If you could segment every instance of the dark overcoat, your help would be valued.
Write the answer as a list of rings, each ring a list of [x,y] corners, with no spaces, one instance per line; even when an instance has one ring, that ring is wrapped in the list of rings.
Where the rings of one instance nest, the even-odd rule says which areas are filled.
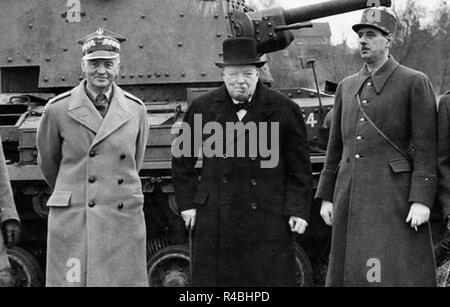
[[[196,208],[197,212],[193,250],[193,272],[192,281],[194,286],[295,286],[295,274],[294,236],[288,224],[289,216],[296,216],[308,220],[310,203],[312,199],[312,178],[308,143],[304,121],[299,107],[285,96],[258,83],[251,107],[243,120],[243,124],[267,122],[269,127],[274,123],[279,123],[279,133],[269,131],[268,136],[264,141],[270,143],[269,138],[279,137],[279,147],[272,150],[279,150],[279,162],[274,168],[261,168],[262,155],[260,151],[255,155],[248,155],[249,133],[243,134],[234,138],[234,145],[236,149],[236,141],[243,137],[247,148],[245,157],[229,156],[204,157],[200,184],[194,168],[197,158],[193,157],[173,158],[173,175],[178,206],[181,211]],[[194,101],[185,116],[184,121],[193,127],[195,115],[202,114],[203,126],[207,123],[218,122],[224,128],[227,123],[235,123],[239,120],[232,106],[232,101],[225,87],[222,86]],[[207,140],[210,134],[203,134],[203,140]],[[257,135],[262,135],[259,127]]]
[[[37,134],[38,162],[43,175],[53,192],[47,204],[50,208],[48,223],[46,286],[147,286],[146,253],[146,230],[143,209],[144,198],[138,172],[142,166],[149,131],[145,105],[140,100],[120,89],[117,85],[113,85],[113,96],[106,117],[102,117],[86,94],[84,80],[78,87],[53,99],[46,105]]]
[[[343,80],[338,87],[325,167],[321,175],[316,197],[320,199],[333,202],[334,208],[331,254],[326,282],[328,286],[436,286],[436,281],[430,227],[428,223],[419,227],[417,232],[405,222],[412,203],[417,202],[432,207],[434,203],[437,183],[436,168],[436,133],[437,119],[435,98],[432,85],[424,74],[400,65],[391,57],[372,77],[365,67],[358,73]],[[411,163],[379,135],[360,111],[356,97],[357,92],[361,92],[361,99],[364,110],[380,129],[404,152],[410,156]]]
[[[442,97],[439,103],[438,120],[438,169],[439,173],[438,190],[438,199],[442,207],[444,219],[450,217],[450,94],[448,93]]]

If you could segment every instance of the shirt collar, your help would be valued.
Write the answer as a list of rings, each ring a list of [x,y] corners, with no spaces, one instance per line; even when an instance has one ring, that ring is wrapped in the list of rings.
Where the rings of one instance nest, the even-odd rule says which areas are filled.
[[[90,99],[94,102],[96,101],[96,99],[99,95],[89,89],[86,81],[85,85],[85,89],[86,93]],[[108,102],[111,101],[113,93],[113,86],[111,85],[107,92],[103,94],[106,96]]]
[[[238,101],[232,98],[233,103],[236,104],[243,103],[240,101]],[[252,95],[248,100],[248,102],[252,102],[251,101],[253,97]]]

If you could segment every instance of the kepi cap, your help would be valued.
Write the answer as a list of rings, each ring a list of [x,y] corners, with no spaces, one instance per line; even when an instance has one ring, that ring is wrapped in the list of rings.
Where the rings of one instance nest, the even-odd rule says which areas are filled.
[[[100,59],[113,59],[118,57],[120,53],[120,44],[127,40],[124,36],[102,28],[99,29],[85,37],[77,41],[82,45],[83,59],[87,60]]]
[[[395,17],[390,13],[384,9],[374,8],[369,8],[364,11],[360,23],[353,25],[352,29],[357,33],[361,28],[368,27],[376,28],[385,34],[385,35],[390,34],[395,34],[396,30],[397,21]]]

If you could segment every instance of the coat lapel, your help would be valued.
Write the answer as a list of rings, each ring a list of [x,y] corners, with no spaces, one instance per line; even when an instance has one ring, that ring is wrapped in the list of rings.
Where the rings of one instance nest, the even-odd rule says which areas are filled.
[[[358,75],[356,87],[355,95],[360,93],[362,87],[366,82],[369,77],[371,77],[376,93],[379,94],[381,93],[388,81],[391,76],[400,65],[394,58],[392,55],[389,55],[388,61],[378,70],[371,76],[368,71],[366,65],[363,66]]]
[[[75,120],[95,133],[97,133],[102,123],[103,119],[98,111],[97,111],[87,95],[84,88],[86,80],[72,90],[71,100],[69,106],[68,115]]]
[[[116,84],[113,84],[113,97],[111,101],[109,109],[103,121],[93,142],[92,146],[94,146],[102,141],[126,123],[132,117],[127,104],[127,100],[122,91]]]
[[[252,107],[248,111],[246,115],[242,120],[244,123],[253,122],[257,123],[266,121],[276,110],[272,102],[270,93],[267,91],[266,87],[259,82],[256,89],[254,96],[252,99]]]
[[[235,111],[232,106],[232,102],[231,98],[226,89],[225,85],[223,85],[219,88],[220,90],[219,94],[210,108],[210,110],[215,116],[214,122],[215,121],[225,124],[228,122],[236,122],[239,120]]]
[[[377,94],[380,94],[383,90],[387,82],[391,76],[394,72],[400,65],[393,57],[394,56],[389,56],[389,58],[387,62],[377,71],[375,73],[372,77],[373,82],[375,90],[376,90]]]

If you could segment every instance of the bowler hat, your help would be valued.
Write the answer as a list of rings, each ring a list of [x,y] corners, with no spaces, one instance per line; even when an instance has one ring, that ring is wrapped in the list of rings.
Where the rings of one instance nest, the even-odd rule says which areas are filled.
[[[361,28],[368,27],[376,28],[385,34],[395,34],[396,27],[397,21],[395,17],[384,9],[371,8],[364,10],[360,23],[352,26],[353,30],[357,33]]]
[[[261,67],[267,62],[261,61],[257,53],[257,47],[255,39],[244,37],[238,37],[236,38],[229,38],[223,42],[223,56],[224,62],[222,63],[216,62],[215,64],[220,68],[227,66],[238,66],[253,65],[257,67]]]

